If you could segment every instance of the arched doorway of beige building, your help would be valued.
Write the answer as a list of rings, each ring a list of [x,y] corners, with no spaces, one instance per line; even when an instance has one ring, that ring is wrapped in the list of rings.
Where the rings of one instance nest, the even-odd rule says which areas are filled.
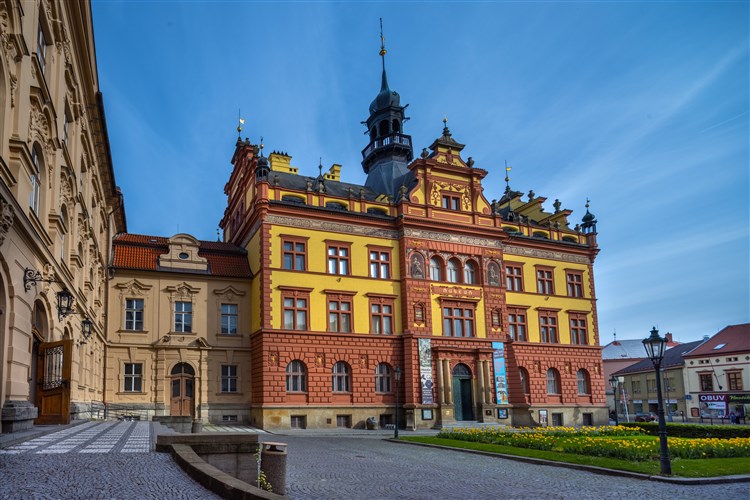
[[[170,416],[194,416],[194,392],[195,372],[192,366],[187,363],[178,363],[171,371],[171,389],[170,412]]]
[[[459,421],[472,420],[474,419],[472,388],[472,379],[471,372],[468,366],[462,363],[458,363],[454,368],[452,373],[453,377],[453,389],[454,411],[455,419]]]
[[[38,409],[38,416],[35,421],[35,425],[43,425],[66,424],[70,422],[71,364],[72,346],[72,339],[69,331],[66,327],[62,341],[51,341],[48,312],[48,306],[39,299],[34,304],[32,320],[32,332],[33,338],[31,362],[30,400],[35,402]]]

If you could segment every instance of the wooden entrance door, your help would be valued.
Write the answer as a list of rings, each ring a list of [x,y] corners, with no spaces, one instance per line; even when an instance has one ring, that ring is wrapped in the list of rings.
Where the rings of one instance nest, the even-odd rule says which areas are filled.
[[[40,344],[38,350],[36,377],[36,388],[35,403],[40,413],[34,423],[38,425],[65,424],[70,423],[70,396],[72,339],[67,339],[60,341]]]
[[[194,370],[188,363],[180,363],[173,368],[171,374],[171,397],[170,412],[171,416],[193,416],[194,412]]]
[[[453,371],[453,388],[454,410],[455,419],[459,421],[466,420],[474,420],[473,409],[473,405],[471,379],[471,374],[467,366],[463,364],[457,364]]]

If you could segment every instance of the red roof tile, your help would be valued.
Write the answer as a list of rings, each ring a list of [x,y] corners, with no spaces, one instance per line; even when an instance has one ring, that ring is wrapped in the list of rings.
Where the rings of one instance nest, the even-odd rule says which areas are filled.
[[[159,256],[168,253],[168,238],[133,234],[122,233],[117,235],[113,238],[113,267],[121,269],[173,272],[191,272],[183,270],[164,268],[159,268]],[[208,259],[208,274],[215,276],[246,278],[252,277],[246,251],[235,245],[222,242],[216,242],[200,241],[199,256]]]
[[[727,326],[687,355],[685,357],[710,356],[716,354],[724,354],[732,352],[750,352],[750,323]]]

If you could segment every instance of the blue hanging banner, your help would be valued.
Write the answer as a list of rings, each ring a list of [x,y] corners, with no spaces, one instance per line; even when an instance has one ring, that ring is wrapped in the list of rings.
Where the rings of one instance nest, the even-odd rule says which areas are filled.
[[[496,398],[497,404],[508,404],[508,395],[507,386],[506,367],[504,355],[504,343],[500,342],[492,342],[492,347],[494,351],[493,355],[494,375]]]

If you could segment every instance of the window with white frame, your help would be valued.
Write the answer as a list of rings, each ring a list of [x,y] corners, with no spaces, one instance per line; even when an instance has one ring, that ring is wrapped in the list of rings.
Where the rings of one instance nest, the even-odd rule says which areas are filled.
[[[234,393],[238,392],[238,387],[237,383],[238,379],[238,369],[237,365],[221,365],[221,393]]]
[[[142,392],[142,382],[143,372],[141,363],[124,363],[124,392]]]
[[[192,332],[192,302],[178,301],[175,302],[174,321],[174,332],[183,333],[188,333]]]
[[[43,28],[40,21],[38,28],[37,49],[36,52],[37,58],[42,74],[46,73],[45,72],[46,62],[46,48],[47,44],[46,39]]]
[[[237,335],[238,315],[238,308],[237,304],[221,304],[221,334],[228,335]]]
[[[143,331],[143,323],[144,299],[126,299],[125,310],[125,320],[124,329],[132,331]]]

